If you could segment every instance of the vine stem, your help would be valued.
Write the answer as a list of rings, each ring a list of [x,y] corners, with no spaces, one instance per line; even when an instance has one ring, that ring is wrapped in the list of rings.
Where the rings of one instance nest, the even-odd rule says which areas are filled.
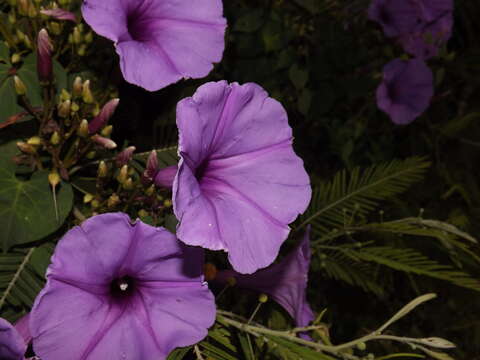
[[[20,275],[24,269],[35,249],[36,248],[31,248],[27,253],[25,257],[17,270],[14,275],[8,286],[0,299],[0,309],[1,309],[5,302],[13,287],[17,281]]]

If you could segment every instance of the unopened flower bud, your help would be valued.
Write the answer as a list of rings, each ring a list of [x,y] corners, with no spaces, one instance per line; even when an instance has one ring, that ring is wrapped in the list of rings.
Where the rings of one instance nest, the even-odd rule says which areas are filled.
[[[23,15],[27,15],[29,11],[29,4],[28,0],[18,0],[18,9],[20,14]]]
[[[91,43],[93,40],[93,33],[90,31],[85,35],[84,39],[87,44]]]
[[[362,351],[366,350],[366,346],[365,342],[361,342],[356,345],[356,346],[358,350]]]
[[[60,95],[60,100],[64,101],[68,100],[71,100],[71,96],[70,94],[66,89],[62,89]]]
[[[70,114],[71,106],[71,102],[70,100],[66,100],[58,105],[58,107],[57,111],[59,116],[63,118],[67,118]]]
[[[71,112],[74,113],[78,112],[80,108],[78,104],[77,103],[73,101],[71,104]]]
[[[265,294],[260,294],[258,298],[258,301],[261,303],[266,303],[268,300],[268,296]]]
[[[113,208],[114,207],[120,203],[120,199],[118,195],[114,193],[109,197],[107,201],[107,205],[109,208]]]
[[[126,148],[117,155],[115,161],[116,161],[116,165],[119,167],[126,165],[132,158],[133,154],[136,149],[134,146],[131,146]]]
[[[98,168],[98,170],[97,174],[99,178],[103,178],[107,176],[108,174],[108,169],[106,164],[104,160],[100,161]]]
[[[163,204],[166,208],[167,206],[167,208],[172,206],[172,201],[170,199],[166,199]]]
[[[41,138],[38,136],[34,136],[30,138],[27,141],[28,144],[30,145],[37,146],[41,145]]]
[[[70,4],[70,0],[60,0],[58,1],[61,6],[65,7],[69,5]]]
[[[77,25],[73,30],[73,42],[76,44],[80,44],[82,41],[82,36],[78,27]]]
[[[92,208],[96,209],[97,208],[100,206],[100,202],[96,199],[95,199],[91,201],[91,204]]]
[[[119,103],[119,99],[112,99],[105,104],[98,115],[90,122],[89,126],[89,130],[90,134],[96,133],[105,126],[113,114]]]
[[[10,14],[9,12],[8,19],[9,23],[13,25],[14,23],[15,25],[16,19],[15,13],[11,12]]]
[[[63,9],[57,8],[54,9],[42,10],[39,12],[44,15],[50,16],[58,20],[66,20],[74,22],[77,22],[75,14],[72,13]]]
[[[122,184],[124,185],[122,185],[125,190],[132,190],[133,188],[133,181],[131,177],[130,177]]]
[[[87,159],[92,159],[96,156],[96,152],[94,151],[89,151],[86,155]]]
[[[27,36],[25,36],[23,40],[24,43],[27,48],[32,49],[32,47],[33,49],[32,44],[29,37]]]
[[[54,188],[60,183],[60,177],[57,171],[55,170],[54,170],[48,174],[48,180],[53,189]]]
[[[41,29],[38,35],[37,40],[37,71],[40,82],[49,82],[52,80],[53,74],[52,55],[53,47],[46,29]]]
[[[32,154],[36,153],[36,151],[35,147],[25,142],[21,141],[20,141],[16,143],[16,144],[20,151],[27,154]]]
[[[109,137],[111,134],[113,130],[113,126],[112,125],[108,125],[102,129],[100,133],[102,136]]]
[[[88,128],[88,121],[85,119],[83,119],[80,124],[77,130],[77,135],[84,138],[88,136],[89,135]]]
[[[17,29],[15,33],[17,37],[20,41],[23,41],[24,37],[25,39],[25,34],[19,29]]]
[[[15,75],[13,79],[14,81],[14,85],[17,95],[21,96],[26,94],[26,87],[22,80],[16,75]]]
[[[127,165],[123,165],[120,170],[119,174],[117,177],[117,181],[122,184],[127,180],[128,174],[128,167]]]
[[[28,9],[28,17],[32,18],[32,19],[36,17],[38,14],[36,9],[34,5],[32,4],[31,3]]]
[[[22,59],[20,54],[18,53],[14,53],[11,57],[11,63],[14,64],[15,64],[21,61],[21,59]]]
[[[174,165],[167,167],[160,170],[156,173],[154,180],[155,185],[166,188],[172,188],[174,180],[178,170],[178,166],[177,165]]]
[[[117,144],[112,140],[101,136],[97,134],[91,137],[94,142],[103,147],[110,150],[116,148],[117,146]]]
[[[53,145],[58,145],[60,142],[60,136],[58,132],[56,131],[51,135],[50,139],[50,143]]]
[[[87,48],[85,44],[83,44],[79,46],[77,50],[77,54],[80,56],[85,56]]]
[[[83,200],[84,203],[88,203],[92,201],[94,198],[94,196],[92,194],[88,193],[84,195]]]
[[[152,183],[157,173],[158,169],[158,161],[157,154],[155,150],[152,150],[148,157],[146,167],[142,175],[142,182],[146,185]]]
[[[84,102],[87,103],[93,103],[94,101],[94,99],[90,89],[90,80],[86,80],[83,84],[82,91],[82,97]]]
[[[83,83],[81,77],[77,76],[77,78],[76,76],[73,83],[72,92],[74,97],[80,97],[82,94],[83,87]]]
[[[145,191],[146,195],[150,196],[153,195],[154,191],[155,193],[155,185],[152,184],[152,185],[148,187]]]
[[[150,214],[144,209],[142,209],[138,211],[138,215],[140,218],[144,218],[148,216]]]
[[[61,32],[62,31],[59,23],[57,22],[50,22],[48,27],[52,34],[57,35],[59,35]]]

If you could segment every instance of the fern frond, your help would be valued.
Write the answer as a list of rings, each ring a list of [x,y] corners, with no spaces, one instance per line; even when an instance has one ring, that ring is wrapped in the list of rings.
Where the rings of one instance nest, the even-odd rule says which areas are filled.
[[[342,228],[349,223],[348,217],[359,216],[365,216],[377,207],[379,202],[386,200],[405,191],[414,183],[422,179],[425,171],[431,164],[422,157],[412,157],[404,160],[398,160],[371,166],[362,171],[359,167],[355,168],[349,173],[345,170],[341,171],[335,175],[332,181],[321,184],[314,189],[311,204],[306,213],[301,218],[298,230],[310,223],[314,233],[325,234],[334,228]]]
[[[0,255],[0,311],[7,305],[29,308],[33,305],[34,299],[44,286],[44,272],[51,254],[46,246],[8,253]]]
[[[455,285],[475,290],[480,292],[480,281],[472,277],[468,274],[460,271],[449,265],[443,265],[427,257],[416,250],[407,248],[396,248],[388,246],[366,247],[356,250],[339,246],[336,249],[356,261],[360,260],[385,266],[394,270],[425,276],[450,282]]]

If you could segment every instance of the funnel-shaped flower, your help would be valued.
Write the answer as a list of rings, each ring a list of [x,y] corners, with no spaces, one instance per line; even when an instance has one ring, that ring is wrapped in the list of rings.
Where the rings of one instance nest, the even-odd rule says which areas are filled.
[[[378,107],[390,116],[391,119],[394,123],[403,125],[411,122],[425,111],[429,106],[433,93],[433,75],[431,71],[424,61],[418,59],[404,60],[396,59],[386,64],[383,70],[383,80],[376,92]]]
[[[7,321],[1,318],[0,319],[0,359],[5,360],[23,360],[24,356],[27,346],[19,332]]]
[[[295,321],[297,327],[306,327],[314,318],[314,314],[306,299],[306,293],[310,260],[311,255],[309,241],[309,230],[307,230],[305,236],[296,248],[289,254],[279,262],[256,272],[250,275],[243,275],[231,270],[221,271],[217,273],[215,280],[221,283],[227,283],[232,276],[236,280],[235,284],[239,287],[252,290],[269,295],[272,299],[283,307]]]
[[[368,11],[369,19],[375,21],[381,25],[386,36],[391,37],[395,37],[413,32],[422,20],[417,1],[419,0],[373,0]]]
[[[39,79],[41,82],[51,81],[53,76],[52,53],[53,47],[50,40],[48,33],[46,29],[41,29],[38,35],[37,42],[37,71]]]
[[[251,273],[272,263],[276,257],[280,247],[290,232],[288,224],[307,208],[311,195],[311,187],[302,161],[294,152],[292,146],[292,132],[288,122],[287,115],[280,103],[273,99],[258,85],[251,83],[241,86],[237,83],[229,84],[225,81],[207,83],[200,87],[193,96],[180,101],[177,107],[177,124],[179,131],[179,169],[173,185],[173,197],[174,211],[180,222],[177,231],[178,238],[188,244],[197,245],[214,250],[226,250],[233,268],[242,273]]]
[[[73,360],[121,359],[136,360],[165,359],[170,351],[176,347],[194,344],[205,337],[215,318],[215,305],[213,296],[201,276],[203,257],[201,249],[183,246],[171,233],[162,228],[155,228],[138,221],[132,224],[127,214],[110,213],[92,217],[68,232],[58,244],[47,272],[47,284],[36,299],[30,317],[34,352],[44,360],[68,359]]]
[[[206,76],[213,68],[212,64],[221,60],[224,47],[224,36],[226,22],[222,15],[223,9],[221,0],[96,0],[84,0],[82,8],[82,14],[87,23],[99,34],[115,42],[116,50],[120,57],[120,64],[125,80],[151,91],[158,90],[183,78],[200,78]]]

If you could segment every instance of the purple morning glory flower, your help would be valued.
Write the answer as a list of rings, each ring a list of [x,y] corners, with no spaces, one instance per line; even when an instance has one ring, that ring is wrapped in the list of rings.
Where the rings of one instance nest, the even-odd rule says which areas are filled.
[[[203,253],[201,249],[187,247],[177,241],[174,235],[162,228],[155,228],[138,221],[131,223],[128,215],[121,213],[109,213],[92,217],[68,232],[58,244],[47,272],[47,284],[36,299],[30,317],[34,352],[44,360],[68,359],[73,360],[88,360],[121,359],[136,360],[165,359],[170,351],[177,347],[191,345],[203,339],[207,333],[207,328],[213,324],[216,310],[213,296],[202,277]]]
[[[314,314],[306,299],[306,292],[311,254],[309,243],[309,229],[306,234],[298,246],[289,254],[279,262],[256,272],[250,275],[243,275],[231,270],[219,271],[215,280],[222,283],[227,283],[230,278],[235,278],[237,286],[269,295],[272,299],[283,307],[295,321],[297,327],[306,327],[314,318]]]
[[[224,35],[227,21],[222,17],[223,7],[221,0],[84,0],[82,7],[82,14],[87,23],[99,34],[115,42],[116,50],[120,57],[120,64],[125,80],[151,91],[158,90],[183,78],[202,78],[212,70],[213,64],[221,60],[224,48]]]
[[[229,260],[234,269],[242,273],[251,273],[272,263],[276,257],[280,247],[290,232],[288,224],[307,208],[311,195],[310,182],[302,161],[294,152],[292,146],[292,133],[284,108],[258,85],[251,83],[243,85],[221,81],[208,83],[198,88],[194,95],[179,102],[177,106],[177,124],[179,131],[179,150],[180,160],[173,186],[173,202],[175,214],[179,220],[177,231],[178,238],[188,244],[228,252]]]
[[[433,74],[423,60],[417,59],[406,60],[396,59],[386,64],[383,70],[383,80],[376,92],[378,107],[390,116],[391,119],[394,123],[402,125],[410,123],[427,109],[433,95]]]
[[[368,15],[369,19],[375,21],[381,25],[384,32],[387,37],[395,37],[413,32],[422,20],[418,5],[416,4],[417,0],[373,0],[368,10]]]
[[[27,348],[23,338],[13,325],[4,319],[0,317],[0,359],[5,360],[23,360],[25,352]]]

